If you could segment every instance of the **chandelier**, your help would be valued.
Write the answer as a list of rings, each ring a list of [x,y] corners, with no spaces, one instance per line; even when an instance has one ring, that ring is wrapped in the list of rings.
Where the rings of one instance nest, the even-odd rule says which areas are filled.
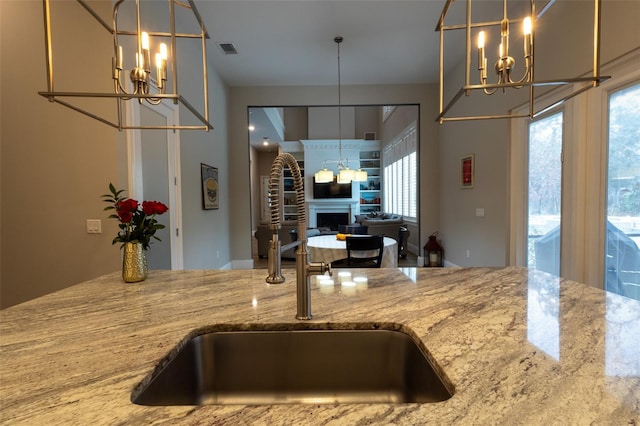
[[[327,169],[326,165],[329,163],[337,163],[338,174],[337,179],[337,183],[350,183],[353,181],[367,181],[367,172],[360,169],[356,170],[349,168],[349,158],[342,159],[342,116],[341,93],[341,77],[340,54],[340,44],[343,40],[342,36],[336,36],[333,41],[337,44],[338,56],[338,115],[339,145],[339,160],[323,160],[322,169],[315,173],[315,182],[322,183],[332,182],[334,179],[334,174],[332,170]]]
[[[547,1],[544,8],[537,14],[536,7],[536,0],[528,0],[528,15],[512,18],[508,16],[508,0],[502,0],[502,16],[500,20],[481,22],[472,22],[472,0],[466,0],[466,24],[445,25],[445,18],[454,0],[447,0],[435,30],[440,32],[440,53],[439,62],[440,84],[440,112],[436,120],[441,123],[452,121],[534,117],[554,107],[610,78],[609,76],[600,76],[600,64],[599,60],[600,42],[600,0],[593,0],[593,70],[590,76],[541,80],[534,79],[534,55],[535,23],[555,1]],[[448,116],[453,106],[465,96],[470,96],[472,92],[479,91],[487,95],[524,88],[528,93],[528,112],[524,114],[513,114],[509,113],[488,115]],[[465,80],[462,86],[446,105],[444,105],[445,70],[444,63],[444,33],[450,30],[465,30],[466,41]],[[560,86],[571,85],[571,91],[560,99],[540,108],[534,109],[535,97],[534,88],[541,86]],[[490,31],[499,27],[499,43],[495,62],[491,64],[496,77],[489,77],[486,49]],[[510,53],[510,28],[514,24],[521,24],[523,41],[522,56],[518,61]],[[477,83],[472,83],[471,67],[472,43],[472,32],[477,33]],[[516,62],[522,62],[522,75],[517,78],[514,74]]]
[[[122,82],[123,66],[123,51],[118,39],[117,15],[120,6],[125,0],[119,0],[114,7],[114,17],[113,21],[114,35],[114,46],[117,50],[113,59],[113,69],[114,91],[115,93],[127,95],[136,95],[138,94],[146,96],[138,98],[138,102],[142,102],[143,99],[149,103],[156,105],[160,103],[163,99],[156,97],[150,97],[151,61],[149,33],[141,31],[140,22],[140,9],[139,0],[136,1],[136,14],[137,20],[135,66],[130,73],[130,80],[133,85],[133,89],[128,91],[126,87],[126,80]],[[156,82],[159,93],[164,94],[166,90],[167,70],[167,62],[168,56],[166,43],[159,43],[159,52],[155,54],[156,77]],[[131,99],[129,97],[123,99]]]
[[[143,30],[140,4],[140,0],[119,0],[114,2],[111,23],[106,21],[84,0],[76,0],[99,24],[111,34],[113,42],[113,55],[110,62],[113,85],[113,92],[59,91],[55,91],[53,65],[54,53],[53,44],[50,0],[43,0],[44,11],[47,82],[47,91],[38,92],[41,96],[116,128],[120,130],[131,129],[209,130],[214,127],[209,123],[206,42],[209,36],[193,0],[167,0],[169,18],[163,31]],[[203,114],[195,108],[178,92],[178,76],[177,43],[179,39],[201,43],[202,66]],[[185,124],[165,125],[140,125],[126,124],[124,102],[133,101],[157,105],[166,100],[184,106],[201,124],[189,125]],[[115,99],[116,118],[106,118],[89,110],[86,104],[82,106],[72,103],[73,98],[94,98]],[[190,11],[199,32],[191,33],[176,32],[176,7]],[[126,28],[118,22],[121,14],[128,17],[134,24]],[[123,4],[130,4],[135,1],[135,17],[131,9],[120,11]],[[130,70],[126,69],[126,60],[133,64]],[[152,49],[155,52],[152,63]],[[198,79],[187,77],[194,81]]]

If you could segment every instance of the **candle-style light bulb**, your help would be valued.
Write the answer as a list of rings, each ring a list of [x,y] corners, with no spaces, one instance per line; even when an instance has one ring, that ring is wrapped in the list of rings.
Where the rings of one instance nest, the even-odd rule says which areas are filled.
[[[167,47],[165,43],[161,43],[159,51],[156,55],[156,71],[158,87],[160,89],[164,89],[164,80],[166,80],[166,71],[167,51]]]
[[[527,81],[531,81],[531,73],[532,53],[533,46],[532,37],[532,22],[531,17],[527,17],[523,19],[524,47],[525,66],[527,74]]]
[[[484,83],[486,76],[485,63],[486,65],[485,52],[485,32],[481,31],[478,35],[477,46],[478,44],[478,68],[480,71],[480,77],[481,83]]]
[[[523,19],[523,32],[525,36],[527,35],[531,35],[532,31],[532,24],[530,16]]]
[[[149,47],[149,36],[147,32],[142,32],[141,37],[141,42],[143,53],[144,62],[141,64],[141,68],[147,72],[150,72],[151,62],[151,57]]]
[[[524,45],[524,54],[525,58],[529,59],[531,55],[532,43],[532,23],[530,17],[526,17],[523,21]]]
[[[149,49],[149,36],[147,32],[142,32],[141,39],[141,41],[142,49],[147,50]]]
[[[117,56],[116,67],[118,70],[122,70],[123,68],[123,50],[121,45],[118,45],[118,51]]]
[[[155,56],[156,70],[156,75],[157,85],[159,89],[163,89],[163,79],[162,81],[163,73],[163,64],[164,60],[162,57],[161,53],[157,52]]]
[[[161,43],[160,46],[160,54],[164,60],[167,60],[168,56],[167,50],[167,46],[165,43]]]

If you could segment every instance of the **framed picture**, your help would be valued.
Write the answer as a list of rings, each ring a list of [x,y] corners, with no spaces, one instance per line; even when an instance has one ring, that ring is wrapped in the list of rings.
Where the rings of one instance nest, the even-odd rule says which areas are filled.
[[[218,168],[201,163],[202,192],[203,196],[203,210],[219,209],[219,191]]]
[[[475,179],[474,175],[475,173],[474,154],[470,154],[465,156],[460,159],[460,187],[464,189],[473,188]]]

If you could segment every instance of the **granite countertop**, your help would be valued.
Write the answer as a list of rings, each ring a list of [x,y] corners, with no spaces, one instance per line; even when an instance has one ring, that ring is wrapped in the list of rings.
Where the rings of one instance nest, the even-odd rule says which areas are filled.
[[[370,285],[348,293],[339,286],[321,292],[314,282],[312,293],[313,321],[295,321],[295,271],[284,270],[287,281],[281,285],[265,285],[265,270],[207,271],[152,271],[146,282],[125,285],[115,273],[0,311],[0,422],[4,424],[235,424],[521,424],[640,424],[640,302],[526,269],[510,267],[504,268],[410,268],[366,270]],[[281,328],[303,327],[326,328],[356,324],[366,327],[393,324],[418,337],[456,391],[446,402],[427,404],[383,404],[150,407],[130,403],[131,391],[165,355],[195,329],[204,327],[229,328]]]

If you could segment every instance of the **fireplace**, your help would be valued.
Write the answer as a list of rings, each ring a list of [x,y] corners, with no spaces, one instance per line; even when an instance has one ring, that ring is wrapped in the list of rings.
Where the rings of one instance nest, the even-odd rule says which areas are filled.
[[[333,199],[322,199],[318,200],[312,199],[306,202],[308,211],[307,209],[308,226],[312,228],[322,227],[320,226],[330,227],[336,231],[338,225],[345,225],[351,223],[355,217],[356,214],[359,214],[358,204],[358,200],[347,200],[347,199],[337,202]],[[336,216],[333,217],[332,221],[338,221],[337,224],[322,225],[318,222],[320,216],[325,214],[329,217],[339,213],[340,215],[336,220]]]
[[[347,225],[349,222],[349,213],[334,213],[317,213],[316,220],[316,226],[319,228],[329,228],[333,231],[338,231],[339,225]]]

